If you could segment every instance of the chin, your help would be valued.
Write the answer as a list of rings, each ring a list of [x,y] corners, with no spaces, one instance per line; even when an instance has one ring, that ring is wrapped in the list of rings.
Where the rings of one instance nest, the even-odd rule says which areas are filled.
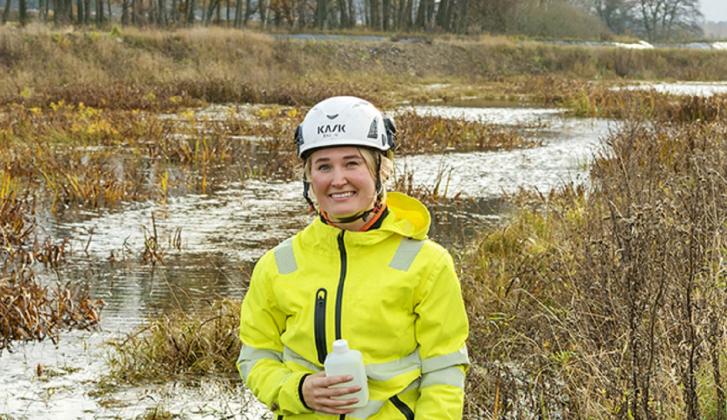
[[[334,217],[346,217],[357,213],[366,209],[364,209],[352,206],[333,206],[328,209],[325,209],[328,214]]]

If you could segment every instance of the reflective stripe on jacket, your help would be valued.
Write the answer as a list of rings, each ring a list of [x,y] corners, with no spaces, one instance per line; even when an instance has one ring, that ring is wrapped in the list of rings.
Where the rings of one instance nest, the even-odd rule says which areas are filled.
[[[390,213],[379,229],[365,232],[344,231],[316,220],[300,232],[263,256],[254,268],[249,289],[242,304],[240,334],[243,345],[237,364],[242,379],[257,398],[286,419],[321,419],[338,417],[313,412],[305,407],[299,396],[299,382],[305,374],[321,371],[323,362],[335,339],[344,337],[351,348],[361,351],[366,365],[369,387],[369,404],[345,417],[352,419],[391,419],[404,418],[461,419],[463,406],[465,370],[469,363],[465,342],[468,332],[468,324],[460,288],[451,257],[444,248],[426,238],[430,222],[429,212],[419,201],[403,194],[389,193],[387,203]]]

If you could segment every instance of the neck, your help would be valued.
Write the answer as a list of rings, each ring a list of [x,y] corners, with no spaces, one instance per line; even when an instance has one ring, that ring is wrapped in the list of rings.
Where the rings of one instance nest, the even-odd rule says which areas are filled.
[[[366,223],[363,219],[357,219],[357,220],[347,223],[341,223],[331,222],[331,226],[332,225],[344,230],[355,231],[360,231],[361,229]]]
[[[342,222],[333,220],[327,213],[321,211],[321,215],[328,224],[332,225],[344,230],[355,231],[366,231],[380,219],[385,212],[386,208],[386,205],[378,204],[367,214],[367,217],[358,218],[350,222]]]

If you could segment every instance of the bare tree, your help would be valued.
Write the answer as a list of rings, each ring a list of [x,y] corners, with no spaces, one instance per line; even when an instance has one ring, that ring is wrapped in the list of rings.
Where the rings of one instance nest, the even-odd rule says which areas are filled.
[[[8,20],[11,7],[11,0],[6,0],[5,5],[2,16],[2,22],[3,24],[7,22]]]
[[[96,9],[96,24],[99,25],[103,24],[104,20],[105,20],[104,15],[104,9],[103,0],[97,0],[95,1]]]
[[[382,26],[381,23],[381,0],[369,0],[370,10],[370,20],[369,24],[373,29],[380,30]]]
[[[616,33],[624,33],[628,27],[630,23],[635,4],[632,0],[594,0],[593,5],[593,10],[607,26],[612,31]]]
[[[316,2],[315,23],[315,27],[321,29],[325,28],[328,11],[327,10],[327,6],[328,0],[317,0]]]
[[[469,9],[469,0],[459,0],[458,8],[457,25],[456,31],[464,34],[467,30],[468,24],[469,18],[468,20],[469,13],[468,15]]]
[[[699,8],[699,4],[698,0],[639,0],[636,6],[639,19],[638,23],[641,30],[649,41],[663,40],[673,38],[679,32],[698,33],[699,29],[697,22],[702,16]]]
[[[346,27],[350,26],[350,22],[351,18],[349,15],[348,5],[346,0],[338,0],[339,18],[339,22],[341,27]]]

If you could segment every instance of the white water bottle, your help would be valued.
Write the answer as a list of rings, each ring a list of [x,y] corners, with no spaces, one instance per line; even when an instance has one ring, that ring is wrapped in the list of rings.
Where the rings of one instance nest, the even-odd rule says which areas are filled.
[[[346,407],[357,408],[366,406],[368,402],[368,388],[366,372],[361,353],[355,350],[349,349],[347,341],[342,338],[333,342],[333,351],[328,354],[324,362],[324,367],[326,376],[332,376],[349,375],[353,377],[351,381],[331,386],[334,387],[346,387],[357,386],[361,387],[360,391],[338,397],[332,397],[335,399],[348,399],[357,398],[358,402]]]

